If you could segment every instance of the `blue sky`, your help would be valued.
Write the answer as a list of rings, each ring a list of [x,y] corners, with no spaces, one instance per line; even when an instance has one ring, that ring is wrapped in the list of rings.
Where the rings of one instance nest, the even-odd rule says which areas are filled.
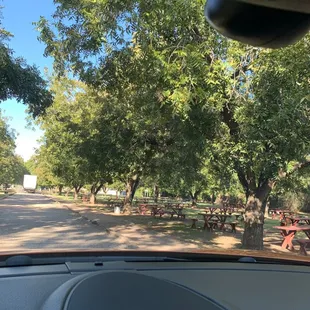
[[[4,6],[3,13],[3,24],[6,29],[14,35],[8,45],[15,51],[15,56],[21,56],[25,58],[28,64],[34,64],[41,70],[42,74],[46,66],[51,72],[52,66],[52,59],[43,57],[44,45],[37,40],[38,33],[36,32],[35,27],[32,23],[39,20],[40,16],[44,16],[49,18],[54,11],[54,5],[52,0],[0,0],[0,5]],[[26,119],[27,115],[25,111],[26,106],[13,100],[0,103],[0,109],[4,111],[4,115],[12,118],[9,122],[11,127],[17,131],[18,135],[16,142],[16,153],[20,155],[26,160],[34,153],[34,149],[38,146],[37,141],[43,134],[38,127],[34,131],[26,128],[27,123]]]

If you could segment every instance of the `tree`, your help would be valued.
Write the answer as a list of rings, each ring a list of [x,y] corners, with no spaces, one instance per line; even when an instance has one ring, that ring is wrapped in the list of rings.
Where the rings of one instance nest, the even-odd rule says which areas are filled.
[[[15,184],[22,185],[23,183],[24,176],[25,174],[29,174],[29,172],[22,157],[15,154],[12,167],[12,175],[10,183]]]
[[[53,105],[46,112],[44,116],[39,118],[39,122],[45,131],[44,142],[44,148],[42,148],[40,154],[51,166],[52,173],[60,179],[63,184],[73,187],[75,191],[75,199],[77,199],[80,189],[86,184],[91,184],[91,202],[95,203],[97,193],[111,179],[108,167],[110,160],[109,153],[113,150],[105,144],[110,141],[103,131],[98,131],[98,124],[103,119],[98,119],[100,106],[97,105],[96,98],[91,89],[81,82],[69,79],[65,77],[61,79],[51,77],[51,88],[55,95]],[[97,143],[99,138],[103,141],[99,144]],[[104,139],[100,138],[103,134]]]
[[[7,31],[2,27],[1,18],[1,6],[0,9],[0,83],[0,102],[8,99],[15,98],[20,102],[22,102],[28,106],[29,113],[31,113],[33,117],[36,117],[44,112],[47,107],[52,103],[52,95],[47,89],[47,84],[41,76],[39,70],[34,66],[27,65],[24,59],[20,57],[14,57],[14,53],[7,45],[7,43],[12,34]]]
[[[123,129],[115,130],[115,138],[126,153],[117,157],[124,171],[119,171],[119,176],[126,183],[127,193],[125,204],[129,208],[137,185],[142,176],[157,172],[159,165],[159,159],[169,154],[180,152],[185,153],[203,153],[206,136],[212,137],[215,120],[214,116],[215,110],[206,105],[207,96],[201,89],[212,90],[205,87],[205,75],[209,69],[198,64],[209,65],[210,59],[200,52],[207,44],[200,39],[204,35],[209,36],[209,41],[216,40],[216,34],[207,27],[203,16],[197,15],[202,6],[194,2],[189,8],[193,14],[190,20],[183,19],[178,15],[173,16],[173,20],[169,21],[169,30],[159,24],[169,20],[159,21],[155,28],[149,22],[153,19],[164,18],[164,14],[156,15],[162,10],[178,9],[179,14],[184,7],[185,1],[176,1],[176,5],[159,1],[148,3],[152,8],[146,6],[146,1],[128,1],[125,6],[109,3],[110,8],[115,11],[115,16],[119,17],[116,24],[108,17],[106,21],[98,21],[83,14],[85,10],[97,16],[106,4],[101,0],[95,6],[82,4],[79,0],[75,5],[75,13],[71,11],[73,3],[59,6],[54,18],[58,20],[59,41],[49,27],[46,20],[42,19],[38,24],[38,28],[41,32],[41,39],[48,44],[46,53],[55,57],[55,68],[64,69],[62,60],[67,60],[70,67],[86,82],[106,91],[117,103],[118,108],[111,108],[118,125],[122,124]],[[83,21],[73,28],[66,26],[64,22],[72,13],[77,14]],[[73,36],[77,35],[75,30],[88,24],[90,28],[84,29],[87,36],[73,42]],[[131,29],[128,36],[124,35],[126,31],[122,22],[123,14],[127,15]],[[90,53],[98,56],[99,64],[83,61]],[[101,33],[111,33],[111,40],[107,40]],[[135,14],[135,9],[137,2],[140,7],[140,14]],[[180,31],[174,35],[175,24],[180,27]],[[149,17],[149,13],[153,8],[156,16]],[[197,91],[191,97],[191,90],[197,87]],[[182,71],[185,62],[190,64]],[[98,38],[97,25],[101,30]],[[73,68],[70,61],[75,58]],[[111,127],[113,119],[107,121]],[[99,45],[105,48],[103,54]],[[195,45],[199,48],[199,52],[194,49]],[[195,71],[198,77],[191,76]],[[200,16],[197,27],[197,17]]]
[[[0,111],[0,184],[4,185],[13,184],[11,183],[18,184],[22,184],[23,176],[27,171],[24,165],[23,159],[15,154],[15,136],[13,131],[8,126],[6,118],[3,117]]]
[[[308,73],[309,59],[308,52],[309,36],[294,46],[276,51],[264,50],[247,46],[227,40],[218,35],[206,24],[203,14],[203,1],[198,0],[189,2],[184,0],[164,1],[128,0],[121,3],[101,0],[94,2],[57,0],[58,6],[53,17],[58,33],[54,34],[47,20],[42,18],[38,24],[42,39],[47,45],[46,54],[55,57],[55,67],[60,73],[69,67],[85,82],[114,95],[123,105],[121,116],[125,121],[133,112],[142,113],[146,126],[136,126],[149,133],[156,132],[157,124],[163,124],[163,115],[166,115],[165,124],[169,121],[179,124],[169,133],[179,132],[173,138],[173,146],[167,154],[174,155],[179,151],[185,159],[188,152],[182,153],[180,145],[192,145],[190,151],[200,158],[205,154],[206,145],[210,145],[213,161],[220,167],[227,166],[227,171],[235,171],[242,186],[247,199],[243,247],[253,249],[263,249],[263,214],[267,199],[279,180],[285,178],[308,165],[309,145]],[[157,150],[148,153],[148,157],[133,160],[138,166],[129,163],[134,170],[130,174],[136,176],[157,166],[159,162],[156,157],[163,158]],[[67,19],[76,21],[68,26]],[[163,125],[160,132],[166,132]],[[147,166],[140,164],[149,162]]]
[[[54,175],[51,164],[48,160],[48,156],[45,156],[45,151],[44,146],[41,146],[40,148],[36,150],[36,154],[35,154],[26,162],[26,166],[30,173],[37,176],[37,182],[38,186],[50,188],[57,186],[58,188],[59,194],[61,194],[63,186],[63,180]]]
[[[278,182],[308,165],[309,144],[307,137],[310,133],[309,110],[309,101],[303,100],[308,94],[308,81],[309,75],[302,69],[309,64],[307,49],[309,36],[295,46],[278,51],[267,51],[250,48],[248,52],[239,59],[243,60],[234,72],[233,84],[228,87],[233,91],[222,111],[223,121],[226,126],[226,135],[222,133],[222,146],[218,153],[223,157],[231,159],[230,165],[235,170],[242,185],[247,199],[247,205],[245,217],[245,232],[243,236],[243,244],[244,248],[263,249],[263,233],[264,211],[268,197]],[[231,61],[236,58],[232,53]],[[299,60],[292,63],[292,59]]]

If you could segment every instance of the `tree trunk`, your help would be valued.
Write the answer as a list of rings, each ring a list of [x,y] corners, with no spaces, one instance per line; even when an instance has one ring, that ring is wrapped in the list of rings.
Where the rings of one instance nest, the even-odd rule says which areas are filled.
[[[140,180],[138,176],[134,181],[133,187],[131,193],[131,201],[133,201],[136,191],[138,188]]]
[[[269,198],[266,204],[264,215],[265,218],[269,218],[269,211],[270,203]]]
[[[96,202],[96,189],[97,183],[93,183],[95,184],[92,184],[91,189],[90,200],[90,204],[95,204]]]
[[[58,194],[61,195],[62,195],[63,185],[59,185],[58,188]]]
[[[157,203],[158,202],[159,192],[159,187],[156,183],[154,186],[154,202]]]
[[[78,200],[78,195],[80,191],[83,186],[84,185],[74,185],[74,200]]]
[[[75,186],[74,189],[74,200],[78,200],[78,196],[79,192],[77,188]]]
[[[197,206],[197,202],[199,194],[200,194],[200,191],[196,191],[193,193],[190,191],[189,193],[191,197],[192,203],[192,207],[196,207]]]
[[[262,202],[254,195],[249,197],[245,210],[244,221],[244,232],[242,242],[242,247],[246,249],[259,250],[263,250],[263,230],[264,218],[262,210]]]
[[[124,207],[123,212],[126,213],[131,214],[132,210],[132,202],[140,180],[138,176],[134,176],[136,177],[130,178],[128,179],[126,185],[126,194],[124,203]]]
[[[92,184],[91,188],[90,203],[91,204],[95,204],[97,200],[96,196],[97,196],[98,193],[104,185],[104,182],[102,182],[98,184],[98,182],[97,182],[93,184]]]
[[[212,195],[211,200],[212,204],[214,204],[216,199],[216,196],[214,192],[212,192]]]
[[[95,204],[96,202],[96,194],[92,193],[90,195],[90,201],[89,199],[90,203],[91,204]]]
[[[244,232],[242,240],[242,247],[246,249],[259,250],[263,250],[263,234],[264,216],[267,200],[275,184],[276,183],[267,179],[260,187],[256,189],[255,193],[248,194],[247,204],[246,205],[244,219]]]

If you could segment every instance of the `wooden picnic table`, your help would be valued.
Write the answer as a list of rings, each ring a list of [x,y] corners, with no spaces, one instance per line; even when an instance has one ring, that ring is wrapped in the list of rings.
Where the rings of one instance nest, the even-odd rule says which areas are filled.
[[[209,212],[212,214],[215,214],[218,209],[220,213],[221,209],[221,207],[219,206],[207,206],[209,207],[205,207],[205,211],[206,213]]]
[[[294,212],[287,210],[277,209],[276,209],[268,211],[272,214],[272,219],[274,219],[276,215],[280,215],[280,218],[281,220],[285,218],[287,216],[285,215],[293,216],[294,214]]]
[[[181,218],[185,219],[185,213],[184,215],[183,210],[184,208],[182,204],[166,204],[166,209],[170,211],[166,212],[166,213],[170,213],[172,219],[175,214],[178,218],[182,217]]]
[[[151,208],[151,216],[152,214],[155,218],[156,215],[160,215],[158,216],[162,217],[164,213],[165,213],[163,209],[165,208],[162,206],[157,205],[159,204],[148,204],[147,206]]]
[[[290,216],[292,217],[287,217],[288,220],[290,220],[292,225],[296,225],[300,223],[300,222],[304,222],[308,225],[310,225],[310,217],[298,217]]]
[[[223,230],[224,227],[226,222],[227,218],[231,218],[233,216],[229,214],[219,214],[215,215],[215,216],[219,221],[221,225],[220,225],[219,229],[222,230]]]
[[[203,229],[209,228],[207,229],[211,230],[213,229],[215,225],[219,223],[220,225],[219,229],[223,229],[226,222],[227,218],[231,217],[231,215],[223,214],[213,214],[201,213],[197,213],[202,216],[203,216],[204,220],[204,225]],[[210,224],[214,224],[214,225],[210,225]]]
[[[197,214],[201,215],[204,219],[204,225],[203,229],[205,230],[207,228],[211,231],[212,231],[214,227],[213,223],[211,223],[211,220],[215,214],[199,213]]]
[[[226,205],[227,206],[223,205],[225,206],[210,206],[205,208],[208,209],[204,211],[209,212],[209,210],[211,214],[219,213],[224,214],[232,214],[234,212],[235,208],[234,206]]]
[[[295,236],[298,231],[303,231],[310,240],[310,225],[303,225],[299,226],[295,225],[291,225],[289,226],[277,226],[273,227],[281,231],[281,234],[283,238],[282,244],[282,248],[286,249],[287,248],[290,250],[294,250],[294,247],[292,242]]]
[[[149,210],[148,205],[149,204],[143,203],[142,204],[138,204],[138,208],[139,214],[144,215],[145,215],[148,210]]]

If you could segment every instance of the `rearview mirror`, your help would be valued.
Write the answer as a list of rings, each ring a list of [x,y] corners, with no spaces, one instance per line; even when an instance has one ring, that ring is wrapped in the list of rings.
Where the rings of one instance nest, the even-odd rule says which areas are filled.
[[[205,15],[210,24],[220,33],[225,36],[253,46],[261,47],[278,48],[284,47],[294,43],[303,37],[310,30],[310,13],[310,5],[309,1],[305,4],[306,1],[287,1],[279,0],[274,1],[242,0],[208,0],[205,7]],[[292,8],[292,2],[295,6],[293,12]],[[304,6],[299,8],[299,2]],[[287,3],[291,3],[288,8]],[[256,4],[261,2],[263,5]],[[265,6],[267,2],[269,6]]]

